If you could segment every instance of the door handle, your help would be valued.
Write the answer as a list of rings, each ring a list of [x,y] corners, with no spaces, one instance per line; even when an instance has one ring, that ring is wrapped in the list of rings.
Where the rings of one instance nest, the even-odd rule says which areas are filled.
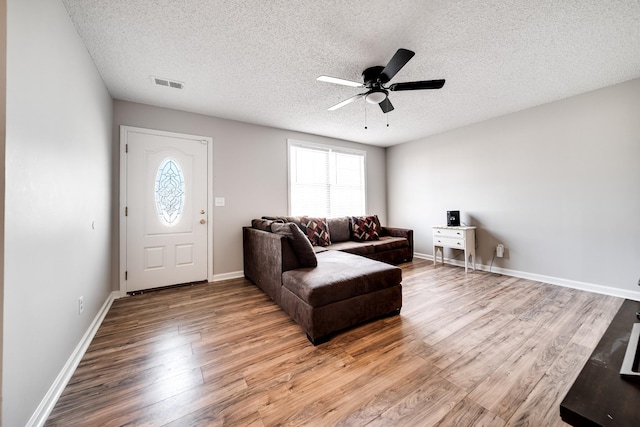
[[[206,220],[205,219],[201,219],[200,222],[200,224],[205,224],[206,222]]]

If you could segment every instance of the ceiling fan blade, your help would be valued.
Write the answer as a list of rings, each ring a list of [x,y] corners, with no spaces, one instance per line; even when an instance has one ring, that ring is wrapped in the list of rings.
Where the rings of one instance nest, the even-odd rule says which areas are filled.
[[[396,83],[389,86],[388,90],[393,91],[419,90],[426,89],[439,89],[443,87],[445,83],[445,79],[436,80],[418,81],[412,82]]]
[[[362,93],[356,95],[341,102],[327,109],[330,111],[333,111],[342,107],[366,95],[366,93]]]
[[[339,78],[332,77],[323,75],[318,77],[317,80],[320,81],[337,84],[354,87],[364,87],[363,83],[353,81]]]
[[[390,101],[388,97],[383,100],[383,101],[379,103],[379,105],[384,113],[387,113],[393,110],[394,110],[394,108]]]
[[[397,51],[389,62],[382,71],[380,75],[381,81],[385,83],[391,80],[406,64],[415,54],[414,52],[406,49],[401,48]]]

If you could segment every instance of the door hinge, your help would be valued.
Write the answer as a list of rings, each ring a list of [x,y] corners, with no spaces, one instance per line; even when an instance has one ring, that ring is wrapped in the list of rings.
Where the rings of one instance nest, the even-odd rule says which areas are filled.
[[[128,207],[125,207],[125,216],[128,216]]]
[[[125,144],[125,153],[128,153],[128,144]]]
[[[128,271],[125,271],[125,280],[129,279],[128,278]]]

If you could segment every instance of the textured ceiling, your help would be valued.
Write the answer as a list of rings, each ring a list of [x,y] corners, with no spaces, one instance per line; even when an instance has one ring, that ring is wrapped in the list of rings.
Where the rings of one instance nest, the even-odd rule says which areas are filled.
[[[517,1],[411,0],[390,1],[191,0],[62,0],[114,98],[377,145],[389,146],[640,77],[640,0],[527,0]],[[331,112],[327,108],[363,90],[316,81],[319,74],[361,81],[361,72],[367,67],[386,64],[399,47],[414,50],[416,55],[390,83],[446,78],[444,89],[390,93],[395,110],[384,116],[377,105],[366,105],[367,131],[364,127],[365,103],[363,99]],[[152,84],[151,75],[185,82],[183,91]]]

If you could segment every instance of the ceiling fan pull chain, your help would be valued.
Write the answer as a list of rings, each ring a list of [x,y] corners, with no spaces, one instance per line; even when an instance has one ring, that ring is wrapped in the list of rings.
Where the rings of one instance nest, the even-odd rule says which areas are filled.
[[[389,115],[387,112],[386,116],[387,122],[386,127],[389,127]]]
[[[367,104],[365,100],[364,105],[364,112],[365,124],[364,128],[365,130],[368,129],[367,124]]]

